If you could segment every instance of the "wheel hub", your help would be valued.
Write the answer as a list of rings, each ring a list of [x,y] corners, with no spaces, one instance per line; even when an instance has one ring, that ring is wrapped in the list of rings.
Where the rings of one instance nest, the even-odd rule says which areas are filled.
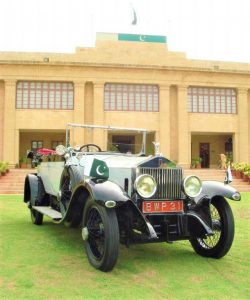
[[[87,241],[88,239],[89,234],[88,229],[89,228],[85,227],[83,228],[82,229],[82,237],[84,241]]]

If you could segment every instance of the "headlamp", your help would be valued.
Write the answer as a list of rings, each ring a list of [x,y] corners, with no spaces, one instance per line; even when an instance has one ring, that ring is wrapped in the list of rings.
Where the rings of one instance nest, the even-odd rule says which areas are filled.
[[[147,174],[143,174],[136,178],[134,186],[139,195],[144,198],[148,198],[152,197],[155,193],[157,189],[157,184],[154,178],[151,176]]]
[[[196,197],[201,193],[202,187],[202,183],[200,179],[196,176],[189,176],[185,178],[183,184],[183,188],[186,195],[192,198]]]

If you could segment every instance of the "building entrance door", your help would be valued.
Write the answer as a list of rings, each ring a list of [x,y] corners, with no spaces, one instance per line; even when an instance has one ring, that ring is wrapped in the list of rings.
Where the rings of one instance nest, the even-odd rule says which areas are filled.
[[[209,153],[210,153],[209,149],[210,151],[209,143],[200,143],[200,157],[202,158],[201,167],[204,168],[209,168],[210,157]]]

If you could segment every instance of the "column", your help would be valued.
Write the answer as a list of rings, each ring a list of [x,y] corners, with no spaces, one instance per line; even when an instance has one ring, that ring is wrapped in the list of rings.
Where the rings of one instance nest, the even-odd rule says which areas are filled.
[[[3,160],[8,161],[10,165],[14,166],[18,162],[19,148],[19,142],[16,146],[16,134],[20,132],[16,130],[16,114],[15,110],[16,88],[16,80],[6,80],[4,83],[5,90],[4,97],[3,130]]]
[[[236,151],[236,155],[237,161],[242,162],[248,162],[249,160],[249,132],[248,111],[248,89],[246,88],[239,88],[238,91],[237,99],[238,103],[238,146]]]
[[[3,134],[4,130],[3,126],[4,112],[4,82],[2,81],[0,81],[0,161],[3,161]]]
[[[160,121],[159,128],[159,135],[160,147],[160,151],[165,157],[170,158],[170,86],[166,85],[160,85],[160,95],[159,116]]]
[[[95,82],[94,83],[93,111],[93,124],[96,125],[105,125],[104,122],[104,82],[102,82],[97,81]],[[97,144],[102,150],[106,150],[107,146],[107,132],[102,129],[94,129],[93,132],[93,143]]]
[[[74,81],[74,123],[80,124],[84,124],[84,106],[85,98],[84,100],[85,90],[85,82],[83,81]],[[71,145],[74,146],[78,145],[81,146],[85,144],[84,137],[84,129],[80,128],[74,128],[71,132]]]
[[[190,156],[191,158],[191,143],[189,129],[188,111],[187,102],[187,86],[183,86],[179,85],[177,91],[177,97],[178,105],[177,103],[178,119],[178,164],[185,168],[189,168],[191,161]]]

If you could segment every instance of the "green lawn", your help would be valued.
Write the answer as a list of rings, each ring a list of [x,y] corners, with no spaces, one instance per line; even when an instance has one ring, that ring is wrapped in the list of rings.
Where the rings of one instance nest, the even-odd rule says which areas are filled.
[[[177,242],[173,244],[157,244],[133,245],[128,249],[121,245],[118,261],[114,270],[109,273],[103,273],[92,268],[89,264],[84,251],[79,229],[70,229],[63,226],[54,224],[46,218],[43,226],[36,226],[31,223],[29,211],[23,202],[21,196],[0,196],[0,299],[116,299],[227,299],[250,299],[250,193],[242,193],[242,202],[236,202],[230,201],[235,216],[236,230],[234,243],[228,255],[222,259],[218,260],[202,258],[194,253],[188,242]]]

